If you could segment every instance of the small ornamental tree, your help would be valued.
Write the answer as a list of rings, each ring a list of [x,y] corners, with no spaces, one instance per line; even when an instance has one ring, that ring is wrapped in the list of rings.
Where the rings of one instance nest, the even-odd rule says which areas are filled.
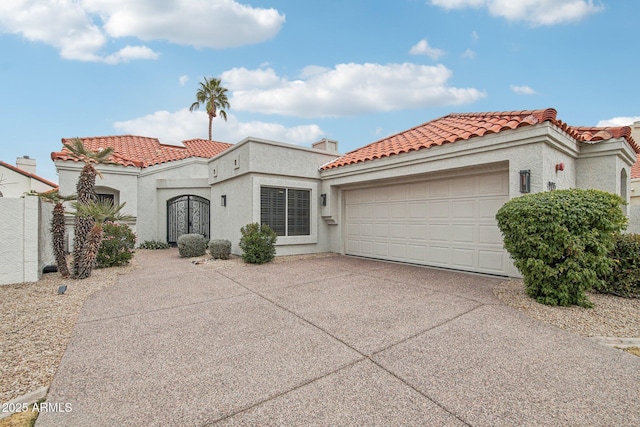
[[[602,279],[611,273],[612,262],[607,254],[613,249],[614,234],[624,228],[627,220],[621,208],[625,201],[616,195],[596,190],[571,189],[530,194],[510,200],[498,211],[496,218],[504,239],[504,247],[510,253],[515,265],[523,275],[527,294],[541,303],[551,305],[592,307],[584,292],[598,286]]]
[[[240,240],[239,245],[243,251],[242,258],[246,263],[263,264],[270,261],[274,258],[276,252],[275,245],[277,238],[277,233],[266,224],[250,223],[240,229],[242,236]]]

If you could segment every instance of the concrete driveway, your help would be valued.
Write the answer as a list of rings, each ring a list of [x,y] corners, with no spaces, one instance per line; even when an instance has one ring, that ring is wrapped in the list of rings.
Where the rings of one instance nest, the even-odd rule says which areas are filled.
[[[177,251],[140,251],[136,256],[143,267],[120,279],[118,284],[94,294],[86,303],[46,400],[58,410],[41,414],[36,426],[144,426],[312,425],[521,426],[640,425],[640,358],[598,344],[531,319],[500,303],[490,290],[501,279],[341,256],[213,271],[177,258]]]

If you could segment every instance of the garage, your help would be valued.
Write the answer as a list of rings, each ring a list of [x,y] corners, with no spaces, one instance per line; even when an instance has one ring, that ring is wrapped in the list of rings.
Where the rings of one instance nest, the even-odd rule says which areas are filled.
[[[477,272],[506,275],[510,260],[502,245],[502,238],[494,215],[508,199],[508,171],[476,173],[457,173],[450,177],[426,178],[419,181],[380,185],[373,187],[346,190],[344,194],[345,206],[345,250],[346,254]]]

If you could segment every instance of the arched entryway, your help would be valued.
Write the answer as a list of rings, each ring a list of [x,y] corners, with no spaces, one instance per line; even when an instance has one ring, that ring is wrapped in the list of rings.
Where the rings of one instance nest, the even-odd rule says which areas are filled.
[[[167,201],[167,240],[169,244],[175,245],[180,235],[194,233],[203,235],[207,239],[209,239],[210,227],[210,201],[200,196],[192,195],[183,195],[171,199]]]

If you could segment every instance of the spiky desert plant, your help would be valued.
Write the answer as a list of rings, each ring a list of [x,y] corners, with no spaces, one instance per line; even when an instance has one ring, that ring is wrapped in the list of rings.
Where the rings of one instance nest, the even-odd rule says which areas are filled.
[[[116,206],[111,200],[106,199],[104,200],[91,200],[86,203],[77,202],[73,204],[76,209],[76,216],[91,219],[93,225],[87,236],[83,256],[78,264],[78,270],[74,277],[81,279],[89,277],[96,263],[96,258],[102,242],[103,232],[103,226],[106,221],[123,221],[133,219],[132,215],[127,215],[120,213],[126,202]]]
[[[70,274],[66,258],[66,252],[64,247],[65,225],[65,213],[64,202],[71,201],[76,199],[76,195],[62,196],[57,189],[48,191],[40,193],[34,192],[32,194],[36,195],[45,201],[54,204],[51,226],[53,250],[58,270],[63,277],[67,278]]]
[[[105,164],[110,163],[108,159],[115,149],[107,148],[97,151],[88,150],[81,139],[74,138],[71,144],[63,144],[65,148],[69,151],[70,155],[80,161],[84,162],[84,166],[81,171],[77,184],[77,204],[85,204],[96,200],[95,187],[96,176],[102,176],[95,168],[93,164]],[[79,273],[80,263],[84,256],[85,246],[88,234],[95,223],[91,217],[85,217],[77,215],[74,221],[73,270],[73,276],[78,277]]]

